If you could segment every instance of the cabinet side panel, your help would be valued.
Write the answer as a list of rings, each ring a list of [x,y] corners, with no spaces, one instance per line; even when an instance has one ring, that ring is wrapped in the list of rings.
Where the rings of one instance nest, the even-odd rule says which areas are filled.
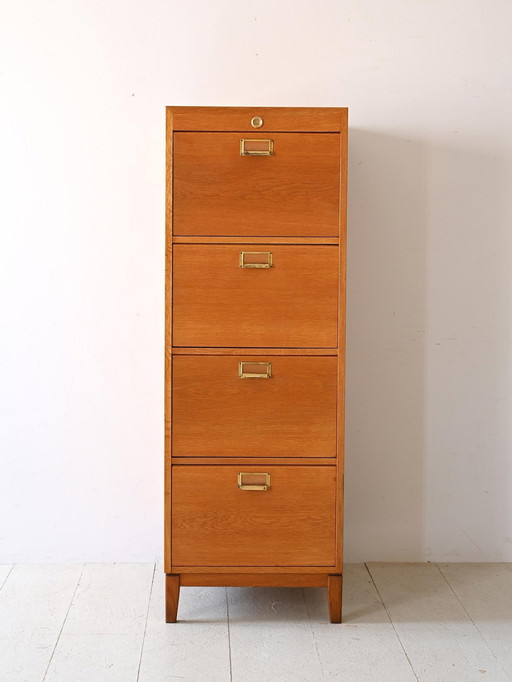
[[[340,199],[339,284],[338,347],[338,403],[337,426],[337,500],[336,523],[336,571],[342,573],[343,555],[344,496],[344,446],[345,424],[345,364],[346,342],[346,249],[347,227],[347,175],[348,153],[348,109],[340,110],[341,118],[340,153]]]
[[[164,502],[164,572],[171,573],[171,471],[171,399],[172,349],[171,345],[172,333],[172,167],[173,153],[172,149],[173,133],[173,117],[172,110],[168,107],[166,111],[166,197],[165,209],[166,221],[165,254],[165,344],[164,355],[165,359],[164,370],[165,374],[164,383]]]

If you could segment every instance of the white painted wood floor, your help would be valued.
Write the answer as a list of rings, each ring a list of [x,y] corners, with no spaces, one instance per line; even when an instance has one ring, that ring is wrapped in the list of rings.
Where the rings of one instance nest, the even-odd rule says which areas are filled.
[[[488,680],[494,682],[512,679],[512,564],[373,564],[346,565],[344,583],[344,624],[329,625],[324,588],[182,588],[177,624],[164,623],[164,581],[161,567],[150,564],[22,565],[0,566],[0,682],[168,682],[182,680],[194,682],[353,682],[383,682]]]

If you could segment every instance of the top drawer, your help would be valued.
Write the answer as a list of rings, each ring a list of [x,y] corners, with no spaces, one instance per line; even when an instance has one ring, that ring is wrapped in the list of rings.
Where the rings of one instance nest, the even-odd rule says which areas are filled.
[[[173,234],[179,236],[300,236],[336,237],[339,233],[340,159],[340,133],[212,132],[177,132],[173,139]]]

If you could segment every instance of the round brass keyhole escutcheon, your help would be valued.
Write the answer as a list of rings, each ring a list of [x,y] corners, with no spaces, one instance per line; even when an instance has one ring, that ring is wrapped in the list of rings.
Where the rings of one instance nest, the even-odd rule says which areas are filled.
[[[251,121],[251,125],[255,128],[260,128],[263,124],[263,119],[259,116],[254,116]]]

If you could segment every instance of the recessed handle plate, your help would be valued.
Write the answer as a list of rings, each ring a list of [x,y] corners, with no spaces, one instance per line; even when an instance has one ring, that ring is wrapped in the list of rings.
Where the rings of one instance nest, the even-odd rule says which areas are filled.
[[[272,156],[274,153],[274,140],[258,138],[260,139],[240,139],[240,156]]]
[[[272,362],[259,362],[243,361],[238,363],[239,370],[237,376],[241,379],[253,378],[260,379],[270,379],[272,375]],[[261,367],[262,371],[254,371],[260,369]],[[246,371],[251,370],[253,371]]]
[[[270,487],[270,473],[242,472],[238,472],[238,488],[242,490],[248,490],[267,491]]]
[[[273,263],[272,256],[272,252],[249,252],[241,251],[239,258],[239,267],[244,268],[267,269],[272,267]]]

